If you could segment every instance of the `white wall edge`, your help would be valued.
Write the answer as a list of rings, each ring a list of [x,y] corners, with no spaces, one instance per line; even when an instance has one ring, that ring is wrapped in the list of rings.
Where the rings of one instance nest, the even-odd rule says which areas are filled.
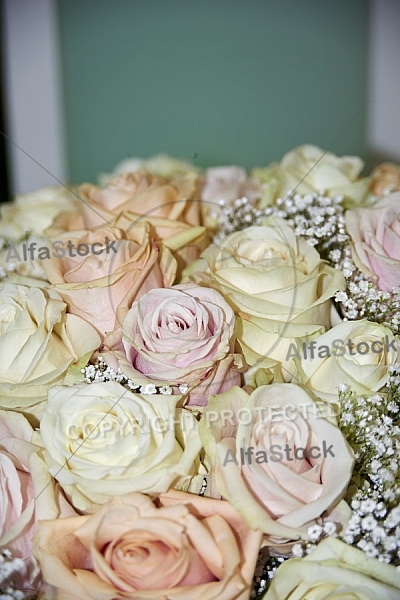
[[[10,170],[10,187],[13,194],[30,191],[49,185],[56,185],[58,179],[64,182],[67,173],[60,51],[57,6],[55,0],[3,0],[4,36],[5,117],[8,137],[46,169],[48,173],[12,143],[8,142]]]
[[[372,157],[375,161],[387,160],[400,161],[400,0],[371,0],[369,52],[369,93],[368,128],[367,132],[369,149]]]

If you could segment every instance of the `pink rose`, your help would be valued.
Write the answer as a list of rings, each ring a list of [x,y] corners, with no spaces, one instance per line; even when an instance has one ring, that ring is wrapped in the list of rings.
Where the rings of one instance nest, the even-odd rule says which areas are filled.
[[[352,239],[353,253],[353,258],[358,268],[368,276],[375,279],[379,288],[388,291],[395,287],[400,285],[400,191],[380,200],[373,207],[347,211],[346,216],[346,223],[347,229]]]
[[[9,549],[14,557],[23,559],[26,572],[21,572],[18,587],[26,590],[39,588],[41,582],[40,573],[35,560],[32,556],[32,542],[37,519],[55,518],[76,514],[66,501],[59,487],[54,488],[44,463],[36,453],[39,447],[32,443],[33,428],[21,413],[0,410],[0,478],[1,482],[0,491],[0,549]]]
[[[253,204],[261,197],[261,184],[259,180],[255,178],[248,177],[246,171],[242,167],[236,166],[220,166],[207,169],[203,179],[201,195],[203,201],[216,203],[220,200],[224,200],[227,204],[231,204],[235,200],[244,196],[248,198],[249,202]]]
[[[126,232],[118,228],[100,227],[92,231],[71,231],[58,236],[58,241],[64,244],[62,248],[63,256],[54,256],[41,262],[49,280],[69,307],[69,312],[80,316],[93,325],[102,334],[114,331],[122,322],[123,318],[134,300],[139,298],[151,289],[171,285],[175,279],[176,269],[176,261],[168,249],[156,241],[153,229],[149,223],[143,222],[131,226]],[[84,256],[79,256],[76,249],[82,244],[90,251]],[[67,251],[66,246],[70,240],[76,250]],[[95,243],[95,253],[90,250]]]
[[[41,523],[35,541],[35,554],[41,565],[44,578],[58,589],[57,600],[201,600],[246,600],[249,596],[250,587],[262,534],[250,530],[228,503],[179,492],[169,492],[158,497],[158,509],[149,498],[140,494],[129,494],[115,498],[92,515]]]
[[[248,396],[244,390],[236,387],[224,393],[211,398],[199,424],[199,432],[212,466],[212,472],[218,492],[234,506],[250,526],[276,538],[280,538],[279,543],[301,536],[305,537],[309,525],[339,504],[347,488],[352,472],[353,454],[339,428],[322,418],[316,410],[316,405],[308,394],[297,385],[282,383],[260,386]],[[343,504],[339,511],[345,513],[347,505]]]
[[[210,231],[217,231],[217,215],[219,211],[219,201],[223,200],[227,206],[232,205],[235,200],[245,196],[251,204],[255,204],[257,200],[261,198],[262,191],[260,180],[255,177],[248,177],[246,170],[241,167],[240,166],[220,166],[207,169],[201,180],[201,192],[203,219],[204,223]]]
[[[219,293],[214,290],[190,283],[175,286],[171,288],[152,290],[134,304],[124,319],[121,331],[105,340],[105,346],[113,351],[103,354],[104,359],[113,367],[119,367],[123,373],[133,381],[145,385],[150,382],[181,387],[181,393],[189,392],[189,405],[205,406],[209,396],[229,388],[240,383],[240,376],[237,369],[242,366],[240,355],[233,354],[235,319],[232,310]]]

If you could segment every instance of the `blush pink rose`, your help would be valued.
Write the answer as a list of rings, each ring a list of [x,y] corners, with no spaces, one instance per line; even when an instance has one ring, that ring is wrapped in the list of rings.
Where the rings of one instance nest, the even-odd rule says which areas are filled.
[[[18,586],[25,590],[38,590],[41,584],[40,572],[36,562],[32,557],[33,537],[38,519],[55,518],[74,515],[76,513],[67,502],[59,488],[53,486],[45,464],[37,454],[38,446],[32,443],[33,429],[24,416],[16,412],[0,410],[0,525],[0,549],[8,549],[15,558],[22,558],[26,570],[19,575]]]
[[[160,494],[156,507],[149,497],[139,494],[128,494],[112,500],[92,515],[40,523],[35,542],[35,555],[39,561],[46,581],[58,588],[57,600],[168,600],[247,600],[262,534],[250,530],[228,503],[179,492]]]
[[[346,226],[352,240],[353,258],[358,268],[368,276],[376,280],[378,287],[389,292],[392,288],[400,285],[400,192],[396,192],[378,201],[373,207],[347,211],[346,216]]]
[[[219,200],[223,200],[229,205],[235,200],[244,196],[253,204],[261,197],[261,182],[257,179],[248,176],[245,170],[241,167],[232,165],[233,166],[221,166],[209,168],[205,171],[202,183],[201,196],[202,200],[206,202],[218,203]]]
[[[178,285],[171,288],[152,290],[132,305],[124,320],[121,331],[105,339],[105,345],[111,352],[101,353],[108,364],[118,369],[134,382],[144,385],[155,381],[160,385],[174,385],[174,392],[189,393],[189,405],[205,406],[210,395],[220,392],[240,383],[240,375],[238,369],[242,367],[241,355],[234,354],[234,339],[235,318],[232,310],[220,294],[212,289],[204,288],[191,283]]]
[[[42,261],[43,267],[50,282],[67,304],[70,312],[83,318],[94,326],[102,334],[114,331],[122,322],[123,318],[135,299],[139,298],[151,289],[172,285],[176,275],[176,261],[168,249],[156,241],[154,230],[148,222],[142,222],[131,226],[127,231],[111,227],[100,227],[92,231],[71,231],[58,236],[58,241],[63,243],[62,252],[54,251],[52,257]],[[66,246],[70,240],[76,249],[80,244],[86,244],[90,249],[93,243],[102,244],[104,252],[100,253],[100,246],[96,245],[97,256],[90,251],[86,256],[79,256],[76,250],[66,251]],[[106,237],[109,241],[109,248],[106,252]],[[110,248],[111,243],[115,249]]]
[[[316,411],[316,405],[309,395],[297,385],[285,383],[260,386],[249,395],[242,389],[236,387],[224,393],[211,398],[199,424],[199,433],[212,466],[212,472],[218,492],[234,506],[250,526],[274,537],[277,543],[284,543],[288,540],[307,536],[307,528],[326,513],[339,505],[347,488],[352,472],[353,454],[339,428],[321,417]],[[347,504],[339,509],[340,514],[345,512]]]

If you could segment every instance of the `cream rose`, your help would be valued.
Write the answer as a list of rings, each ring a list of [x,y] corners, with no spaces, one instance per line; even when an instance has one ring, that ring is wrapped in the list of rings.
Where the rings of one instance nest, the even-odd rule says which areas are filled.
[[[148,497],[138,494],[125,495],[115,499],[100,509],[93,515],[42,523],[36,537],[35,554],[41,565],[45,579],[58,589],[57,600],[114,600],[118,598],[135,600],[247,600],[260,543],[260,532],[251,532],[228,503],[182,493],[174,492],[160,495],[157,508]]]
[[[250,526],[274,537],[273,544],[286,543],[286,539],[307,538],[307,527],[337,507],[337,516],[332,514],[331,519],[341,519],[349,510],[345,502],[341,502],[352,474],[353,454],[341,432],[337,427],[320,416],[310,396],[298,386],[284,383],[258,387],[249,397],[244,390],[236,387],[211,399],[203,414],[199,427],[199,432],[207,455],[211,461],[212,473],[219,493],[234,506]]]
[[[220,294],[214,290],[200,287],[193,284],[183,284],[169,288],[152,290],[133,305],[124,319],[121,333],[108,339],[105,343],[112,350],[103,354],[104,359],[113,367],[119,367],[122,373],[137,383],[144,385],[153,381],[174,386],[174,391],[183,386],[189,394],[189,405],[205,406],[209,396],[241,383],[238,369],[242,367],[242,357],[234,353],[234,340],[235,318],[233,312]]]
[[[328,538],[320,543],[310,554],[301,559],[290,559],[278,568],[264,600],[325,600],[329,598],[339,598],[351,600],[397,600],[400,596],[400,573],[395,567],[366,556],[362,551],[347,545],[335,538]]]
[[[25,574],[21,573],[23,580],[19,582],[19,588],[27,591],[33,589],[38,591],[42,582],[39,569],[35,560],[32,556],[33,537],[38,519],[52,519],[74,515],[75,511],[66,501],[58,486],[54,487],[45,465],[36,453],[38,447],[32,443],[33,429],[23,415],[10,411],[0,410],[0,478],[2,482],[0,489],[0,549],[9,549],[15,558],[22,558],[25,564]]]
[[[118,175],[126,175],[140,170],[144,170],[153,175],[164,177],[172,177],[184,175],[189,172],[197,173],[200,169],[190,162],[163,154],[159,154],[146,159],[140,158],[131,158],[121,161],[115,168],[112,174],[101,173],[98,178],[101,186],[106,187],[110,181]]]
[[[284,378],[289,380],[293,372],[293,365],[286,359],[287,351],[295,337],[304,337],[330,328],[330,299],[337,290],[344,289],[345,281],[342,273],[322,262],[317,251],[303,239],[296,236],[293,230],[283,220],[267,218],[264,226],[252,227],[230,234],[218,245],[212,245],[204,251],[201,258],[190,265],[184,274],[184,278],[192,280],[201,285],[209,286],[219,291],[234,309],[237,319],[237,337],[248,365],[253,365],[267,358],[281,362]]]
[[[66,187],[60,185],[40,189],[34,192],[24,193],[16,196],[14,201],[10,203],[5,203],[0,206],[0,236],[15,242],[26,236],[27,232],[32,234],[41,235],[46,228],[50,226],[53,220],[59,213],[67,211],[76,211],[79,201],[76,195]]]
[[[62,383],[66,379],[73,381],[81,377],[80,368],[86,364],[93,352],[101,343],[100,337],[92,326],[82,319],[66,312],[66,305],[54,291],[32,287],[32,282],[28,285],[3,283],[0,288],[0,354],[2,358],[0,364],[0,407],[23,412],[33,420],[40,417],[44,407],[48,389],[53,385]]]
[[[390,291],[393,287],[400,286],[400,191],[378,201],[373,207],[348,211],[345,216],[347,229],[352,241],[353,258],[358,268],[368,276],[376,280],[378,287],[383,290]]]
[[[71,231],[60,235],[57,240],[66,246],[70,242],[75,249],[67,252],[64,246],[60,255],[42,261],[43,267],[49,280],[68,305],[70,312],[83,318],[94,326],[102,335],[113,331],[121,325],[123,318],[134,300],[141,297],[150,289],[171,285],[174,281],[176,273],[176,261],[168,249],[156,241],[154,230],[148,222],[142,222],[131,227],[125,232],[119,228],[109,227],[100,227],[92,231]],[[95,251],[90,250],[95,244]],[[78,254],[86,251],[86,255]]]
[[[356,393],[365,394],[380,390],[387,382],[390,374],[388,368],[398,362],[398,342],[389,329],[381,325],[364,320],[343,322],[317,338],[313,342],[298,344],[297,348],[293,345],[288,354],[296,363],[297,367],[296,378],[323,400],[338,404],[338,389],[340,384],[347,384]]]
[[[356,156],[347,156],[339,157],[314,145],[307,144],[298,147],[285,154],[279,164],[273,164],[263,169],[254,169],[253,174],[263,182],[263,194],[260,204],[261,208],[274,204],[278,198],[285,199],[289,193],[295,189],[297,193],[304,194],[325,190],[329,196],[343,195],[346,205],[360,204],[368,199],[369,178],[360,179],[359,176],[364,166],[362,159]]]
[[[49,392],[48,402],[40,426],[41,441],[45,449],[44,456],[50,472],[60,483],[76,508],[82,511],[91,512],[114,496],[130,492],[156,493],[165,491],[172,486],[189,487],[192,476],[196,474],[197,460],[201,445],[197,430],[197,422],[191,413],[178,408],[179,396],[134,394],[115,382],[111,381],[106,383],[82,384],[69,387],[54,386]]]
[[[47,278],[39,259],[35,256],[31,259],[27,249],[29,248],[30,244],[36,244],[36,249],[46,245],[46,238],[34,235],[29,235],[24,241],[8,243],[0,252],[0,276],[17,274],[23,277],[28,277],[47,282]],[[25,256],[29,258],[26,261]]]

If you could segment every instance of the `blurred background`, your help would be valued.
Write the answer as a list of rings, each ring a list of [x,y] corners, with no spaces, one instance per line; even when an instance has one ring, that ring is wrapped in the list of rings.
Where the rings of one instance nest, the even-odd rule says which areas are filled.
[[[96,180],[100,171],[110,172],[117,163],[129,157],[148,157],[161,152],[189,160],[201,167],[222,164],[238,164],[248,168],[279,160],[286,151],[308,142],[338,154],[357,154],[365,160],[368,169],[384,159],[400,162],[400,0],[121,0],[1,0],[1,58],[2,67],[0,125],[2,144],[0,154],[1,201],[11,195],[61,181],[73,184]]]

